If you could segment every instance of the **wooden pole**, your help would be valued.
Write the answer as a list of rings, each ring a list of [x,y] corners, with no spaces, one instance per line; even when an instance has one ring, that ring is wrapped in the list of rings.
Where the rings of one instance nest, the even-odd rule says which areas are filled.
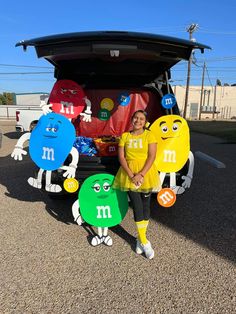
[[[212,118],[214,121],[216,109],[216,98],[217,84],[216,84],[214,88],[214,93],[213,108],[213,113]]]
[[[201,116],[203,101],[204,85],[205,70],[206,66],[206,65],[204,61],[202,76],[201,92],[200,100],[199,115],[199,120],[201,120]]]

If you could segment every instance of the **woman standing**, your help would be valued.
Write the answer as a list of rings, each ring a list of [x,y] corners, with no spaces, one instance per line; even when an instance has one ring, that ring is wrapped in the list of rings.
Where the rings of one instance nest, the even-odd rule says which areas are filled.
[[[113,187],[121,190],[128,191],[129,196],[133,205],[134,218],[137,228],[138,236],[136,244],[136,253],[139,254],[145,253],[145,255],[148,259],[152,259],[154,256],[154,251],[152,248],[151,244],[147,239],[146,234],[150,216],[150,212],[151,190],[159,190],[160,186],[160,182],[158,172],[154,164],[157,147],[156,140],[153,134],[148,130],[145,127],[147,120],[147,115],[145,111],[141,110],[137,110],[132,116],[131,120],[133,129],[129,132],[126,132],[122,134],[119,144],[118,156],[121,166],[118,171],[114,181]]]

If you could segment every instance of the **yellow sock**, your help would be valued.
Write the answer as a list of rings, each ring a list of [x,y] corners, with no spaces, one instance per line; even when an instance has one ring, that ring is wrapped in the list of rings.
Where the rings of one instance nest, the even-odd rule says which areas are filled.
[[[138,239],[143,245],[144,243],[144,245],[148,243],[148,241],[146,237],[146,235],[147,227],[149,222],[148,220],[144,220],[142,221],[136,222],[137,229],[138,235]]]

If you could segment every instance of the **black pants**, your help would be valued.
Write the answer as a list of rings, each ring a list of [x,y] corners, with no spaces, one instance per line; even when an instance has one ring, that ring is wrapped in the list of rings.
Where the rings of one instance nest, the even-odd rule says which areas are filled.
[[[134,214],[134,218],[135,222],[138,222],[144,220],[149,220],[150,216],[150,209],[151,193],[144,193],[129,191],[128,193],[131,201]]]

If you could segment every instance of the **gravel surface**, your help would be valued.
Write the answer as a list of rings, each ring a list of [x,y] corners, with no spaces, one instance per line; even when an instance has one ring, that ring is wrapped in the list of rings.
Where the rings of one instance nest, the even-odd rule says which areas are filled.
[[[19,135],[14,132],[14,122],[0,122],[0,127],[3,132],[3,140],[0,152],[0,240],[0,314],[7,314],[49,313],[47,314],[74,313],[190,313],[236,313],[236,274],[235,270],[236,252],[236,233],[235,188],[236,166],[235,160],[236,144],[226,144],[219,139],[201,134],[192,134],[192,151],[202,151],[225,163],[226,169],[217,169],[201,160],[195,159],[194,180],[189,191],[177,197],[177,202],[171,209],[160,208],[153,197],[152,216],[148,231],[148,236],[155,250],[155,257],[152,261],[135,254],[134,249],[136,232],[131,208],[121,224],[108,231],[114,242],[112,247],[101,246],[94,248],[89,244],[92,234],[97,229],[89,226],[77,226],[73,221],[71,210],[74,198],[52,200],[44,191],[33,189],[27,182],[27,177],[34,175],[35,167],[28,156],[21,162],[14,161],[10,155]]]

